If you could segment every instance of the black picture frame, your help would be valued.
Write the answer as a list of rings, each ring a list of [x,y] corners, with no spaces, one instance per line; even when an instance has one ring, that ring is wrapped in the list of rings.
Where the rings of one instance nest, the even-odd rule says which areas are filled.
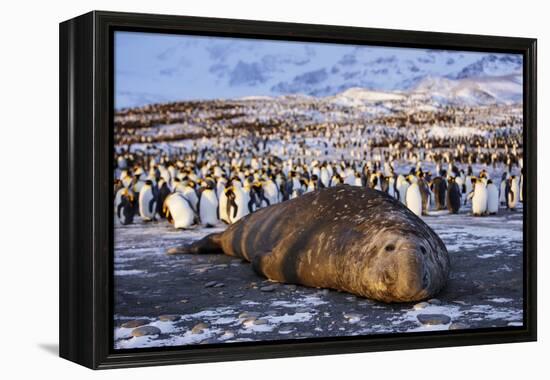
[[[60,356],[90,368],[96,369],[315,355],[535,341],[537,336],[536,268],[537,214],[536,126],[537,120],[536,39],[394,30],[194,17],[93,11],[60,24],[60,272]],[[523,259],[524,277],[524,327],[426,333],[415,333],[302,340],[210,345],[115,352],[112,345],[113,245],[112,194],[113,68],[113,34],[114,30],[121,30],[305,41],[496,52],[522,53],[524,62],[523,100],[524,110],[524,154],[525,186]]]

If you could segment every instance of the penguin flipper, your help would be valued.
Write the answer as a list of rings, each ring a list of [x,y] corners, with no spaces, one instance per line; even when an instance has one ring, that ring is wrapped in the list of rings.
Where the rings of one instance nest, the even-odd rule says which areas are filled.
[[[153,213],[155,208],[154,209],[156,199],[154,198],[152,198],[149,202],[148,209],[149,207],[149,212],[152,213]]]

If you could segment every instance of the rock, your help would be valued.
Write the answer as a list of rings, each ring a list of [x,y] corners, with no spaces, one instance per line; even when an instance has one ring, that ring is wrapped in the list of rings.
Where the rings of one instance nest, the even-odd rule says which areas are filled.
[[[236,298],[241,298],[245,295],[241,293],[236,293],[238,294],[235,294],[231,297]]]
[[[418,313],[417,318],[422,324],[427,325],[436,325],[447,324],[451,322],[451,318],[449,316],[442,314],[419,314]]]
[[[258,319],[255,317],[251,317],[242,321],[243,326],[245,327],[249,327],[255,324],[255,321]]]
[[[159,335],[161,334],[161,330],[157,327],[153,326],[142,326],[135,328],[132,332],[132,336],[136,337],[147,336],[155,335]]]
[[[449,327],[449,330],[459,330],[468,329],[469,327],[470,326],[464,323],[456,322],[455,323],[451,323]]]
[[[294,326],[292,325],[283,325],[279,328],[278,332],[281,334],[288,334],[294,331]]]
[[[135,328],[140,326],[147,325],[149,322],[149,320],[143,319],[138,319],[134,320],[131,320],[126,322],[121,325],[121,327],[126,328]]]
[[[166,314],[168,315],[163,315],[159,316],[159,320],[164,322],[168,321],[170,322],[177,321],[181,319],[182,318],[178,315]]]
[[[415,304],[413,307],[414,310],[420,310],[425,308],[430,305],[429,304],[428,302],[422,302]]]
[[[225,283],[219,282],[217,283],[212,287],[217,288],[223,287],[226,285],[224,284]]]
[[[287,284],[289,285],[285,285],[285,288],[290,291],[295,291],[297,288],[297,286],[293,284]]]
[[[255,325],[264,325],[268,323],[268,320],[266,319],[257,319],[252,323]]]
[[[344,316],[344,318],[348,320],[349,323],[356,323],[360,321],[361,317],[361,315],[357,313],[345,313]]]
[[[428,300],[428,303],[434,305],[441,305],[442,303],[443,302],[438,299],[435,298]]]
[[[264,286],[260,287],[260,291],[265,292],[270,292],[274,291],[277,287],[277,285],[266,285],[268,286]]]
[[[237,317],[240,319],[246,319],[252,317],[257,317],[261,314],[257,312],[251,312],[245,311],[247,312],[243,312]]]
[[[224,340],[231,339],[235,337],[235,333],[234,332],[230,330],[226,330],[219,338],[220,340]]]
[[[192,328],[191,332],[194,334],[199,334],[203,332],[203,331],[209,327],[208,324],[202,322],[197,324]]]
[[[189,302],[189,300],[187,299],[183,299],[178,302],[183,303],[184,303],[184,304]]]
[[[215,281],[209,281],[211,282],[208,282],[203,286],[207,288],[212,287],[213,287],[219,282]]]
[[[306,313],[310,312],[310,308],[300,307],[295,309],[295,313]]]

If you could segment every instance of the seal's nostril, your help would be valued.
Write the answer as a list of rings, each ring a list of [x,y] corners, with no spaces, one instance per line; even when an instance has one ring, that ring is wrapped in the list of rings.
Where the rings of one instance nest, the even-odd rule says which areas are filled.
[[[426,255],[427,252],[425,247],[423,246],[421,246],[420,249],[422,253],[422,254]]]
[[[395,245],[391,244],[388,244],[385,248],[386,251],[389,252],[394,251],[395,249]]]

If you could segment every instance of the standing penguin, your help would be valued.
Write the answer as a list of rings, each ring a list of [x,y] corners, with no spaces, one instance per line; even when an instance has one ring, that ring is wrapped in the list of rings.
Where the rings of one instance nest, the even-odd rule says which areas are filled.
[[[488,196],[487,205],[487,213],[490,214],[495,214],[498,212],[499,206],[499,192],[496,186],[492,181],[493,180],[488,180],[487,183],[487,198]]]
[[[156,208],[157,196],[157,192],[156,188],[151,180],[146,180],[139,194],[139,213],[144,221],[150,221],[155,220]]]
[[[447,208],[450,213],[457,214],[460,208],[461,202],[461,191],[460,187],[456,182],[454,176],[449,179],[447,194],[446,197],[446,202]]]
[[[125,225],[132,224],[135,213],[135,207],[134,202],[135,200],[133,195],[127,188],[122,188],[120,194],[120,199],[116,207],[117,215],[121,224]]]
[[[509,189],[508,193],[507,202],[508,209],[512,210],[512,212],[516,208],[519,201],[519,181],[517,177],[516,176],[512,176],[509,180]]]
[[[195,214],[188,201],[180,192],[176,192],[167,196],[163,204],[163,212],[169,222],[177,229],[186,229],[195,223]]]
[[[422,216],[423,207],[422,196],[419,188],[418,183],[414,182],[408,186],[406,194],[406,205],[412,212],[418,216]]]
[[[507,205],[508,193],[509,188],[508,183],[508,176],[506,172],[502,175],[499,192],[499,201],[502,206],[503,206]]]
[[[194,211],[198,213],[198,197],[196,189],[196,185],[194,181],[193,180],[189,180],[183,187],[178,187],[178,191],[181,191],[183,195],[189,202]]]
[[[279,202],[280,197],[279,190],[275,182],[271,178],[267,178],[269,179],[265,180],[262,186],[264,190],[264,194],[267,199],[269,200],[269,204],[275,204]]]
[[[410,185],[409,181],[406,180],[404,176],[400,174],[397,178],[396,184],[396,188],[399,198],[400,202],[406,205],[406,196],[408,188]]]
[[[486,212],[487,208],[487,203],[488,197],[486,185],[482,181],[472,177],[472,184],[474,188],[471,194],[472,200],[472,212],[474,216],[481,216]]]
[[[422,215],[427,215],[428,209],[429,209],[430,197],[430,192],[429,187],[425,180],[424,175],[423,173],[420,173],[417,182],[418,187],[421,195],[422,201]]]
[[[230,221],[230,223],[234,223],[250,213],[248,205],[249,201],[249,196],[248,191],[241,187],[240,182],[236,182],[232,189],[233,197],[228,197],[228,214]]]
[[[441,210],[445,209],[445,204],[447,188],[447,184],[444,178],[445,175],[443,170],[442,175],[437,177],[432,180],[432,190],[434,194],[435,206],[437,210]]]
[[[199,192],[198,209],[198,213],[201,223],[207,227],[213,227],[217,223],[218,219],[218,200],[216,194],[214,181],[210,180],[205,180],[203,186]]]
[[[159,187],[157,201],[157,212],[161,218],[165,218],[166,216],[164,212],[164,207],[163,207],[165,199],[169,196],[171,192],[168,186],[168,185],[164,179],[161,179],[159,183]]]

